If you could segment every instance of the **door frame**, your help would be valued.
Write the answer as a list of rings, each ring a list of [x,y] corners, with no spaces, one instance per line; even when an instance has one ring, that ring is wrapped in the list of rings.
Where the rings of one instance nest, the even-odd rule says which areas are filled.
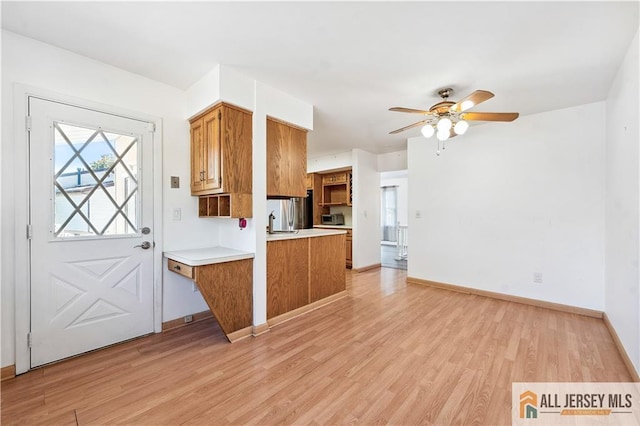
[[[153,221],[155,246],[153,257],[153,311],[154,333],[162,332],[162,255],[163,241],[162,229],[163,225],[162,208],[162,118],[63,94],[14,82],[13,89],[14,162],[17,172],[14,186],[14,201],[15,233],[14,246],[15,260],[14,264],[15,282],[15,359],[16,375],[30,370],[30,350],[27,336],[30,331],[31,320],[30,301],[30,267],[29,242],[26,236],[27,225],[30,221],[29,162],[29,135],[26,127],[26,118],[28,114],[28,97],[35,97],[45,100],[155,124],[153,136]],[[17,194],[29,194],[22,200],[18,199]]]

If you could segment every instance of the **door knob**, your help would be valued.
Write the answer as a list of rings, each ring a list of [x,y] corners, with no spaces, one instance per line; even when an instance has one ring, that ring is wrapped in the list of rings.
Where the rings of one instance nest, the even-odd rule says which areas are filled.
[[[145,250],[150,248],[151,247],[151,243],[148,241],[144,241],[142,244],[134,246],[134,248],[141,247],[139,248],[145,249]]]

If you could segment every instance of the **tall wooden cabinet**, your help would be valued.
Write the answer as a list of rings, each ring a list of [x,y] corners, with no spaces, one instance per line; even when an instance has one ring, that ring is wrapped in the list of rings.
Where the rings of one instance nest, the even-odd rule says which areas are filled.
[[[307,167],[307,131],[267,117],[267,197],[306,197],[307,193],[306,175]]]
[[[197,196],[216,194],[243,194],[244,203],[242,209],[231,209],[239,215],[231,217],[252,217],[252,203],[246,203],[247,197],[251,199],[252,189],[252,112],[226,104],[220,103],[190,121],[191,127],[191,194]]]

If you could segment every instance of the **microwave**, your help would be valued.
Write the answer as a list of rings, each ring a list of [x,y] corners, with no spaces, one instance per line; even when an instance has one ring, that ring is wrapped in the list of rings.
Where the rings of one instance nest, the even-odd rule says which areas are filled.
[[[323,214],[321,218],[321,221],[323,225],[344,225],[344,216],[341,212],[337,214]]]

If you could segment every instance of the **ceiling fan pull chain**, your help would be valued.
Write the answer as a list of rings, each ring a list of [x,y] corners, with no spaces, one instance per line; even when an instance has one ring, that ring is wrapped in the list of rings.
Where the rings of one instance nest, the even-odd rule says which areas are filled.
[[[436,155],[439,156],[440,156],[440,141],[438,138],[437,143],[437,148]]]

